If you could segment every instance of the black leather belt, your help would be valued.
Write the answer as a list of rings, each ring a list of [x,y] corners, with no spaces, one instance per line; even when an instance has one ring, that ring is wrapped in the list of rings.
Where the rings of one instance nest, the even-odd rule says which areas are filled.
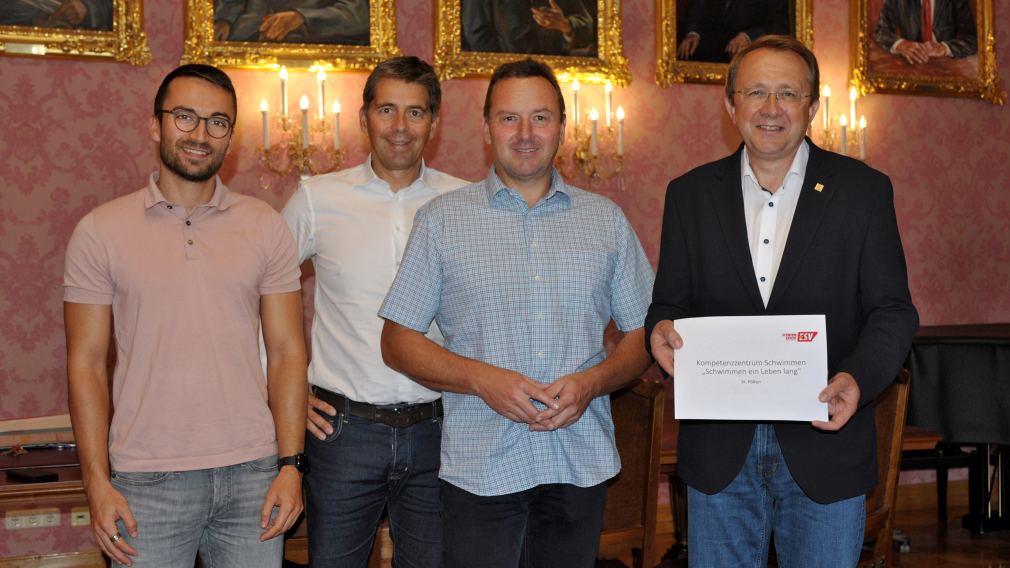
[[[346,412],[351,415],[387,425],[393,427],[402,428],[410,426],[422,421],[443,417],[442,403],[440,399],[431,402],[412,404],[373,405],[349,399],[342,395],[317,386],[312,386],[315,396],[331,405],[339,412]]]

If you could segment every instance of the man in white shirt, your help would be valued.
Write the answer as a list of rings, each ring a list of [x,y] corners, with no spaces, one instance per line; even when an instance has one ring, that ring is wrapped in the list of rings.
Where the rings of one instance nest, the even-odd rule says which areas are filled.
[[[441,528],[438,481],[442,409],[439,395],[385,366],[378,346],[383,322],[376,314],[400,264],[416,210],[436,196],[468,183],[426,167],[421,156],[437,125],[441,94],[439,82],[430,65],[415,57],[397,57],[382,62],[373,70],[364,87],[360,121],[371,152],[365,163],[349,169],[304,180],[282,212],[294,236],[301,262],[311,258],[316,274],[309,405],[306,450],[312,468],[305,481],[310,560],[313,566],[366,567],[377,525],[384,507],[388,508],[395,563],[405,562],[414,567],[438,567],[441,561]],[[436,328],[430,332],[441,340]]]

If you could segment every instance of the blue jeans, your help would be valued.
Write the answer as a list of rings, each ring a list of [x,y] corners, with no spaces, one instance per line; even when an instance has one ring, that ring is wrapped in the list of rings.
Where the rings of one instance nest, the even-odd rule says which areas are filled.
[[[828,504],[817,503],[806,496],[793,479],[785,462],[772,425],[762,424],[757,427],[754,438],[743,468],[729,486],[714,495],[707,495],[688,486],[688,554],[690,567],[703,568],[744,567],[764,568],[767,564],[770,537],[774,534],[778,565],[787,568],[852,568],[857,564],[862,544],[865,521],[865,496],[859,496]]]
[[[442,538],[438,480],[440,457],[441,419],[423,421],[402,429],[344,414],[339,408],[336,417],[322,415],[333,425],[333,433],[322,441],[311,435],[306,435],[306,450],[310,463],[310,471],[305,478],[309,558],[311,566],[349,568],[366,567],[382,510],[387,507],[391,537],[394,544],[393,567],[439,567],[441,562]]]
[[[607,494],[605,483],[585,488],[569,484],[546,484],[516,493],[497,496],[477,496],[442,480],[441,496],[445,530],[444,567],[449,568],[592,568],[596,562]]]
[[[138,537],[132,538],[120,521],[118,528],[127,542],[140,553],[132,559],[134,568],[193,568],[198,552],[205,568],[276,568],[281,565],[283,550],[282,536],[261,543],[260,512],[269,486],[277,474],[277,455],[231,466],[180,472],[113,472],[111,483],[125,497],[137,523]]]

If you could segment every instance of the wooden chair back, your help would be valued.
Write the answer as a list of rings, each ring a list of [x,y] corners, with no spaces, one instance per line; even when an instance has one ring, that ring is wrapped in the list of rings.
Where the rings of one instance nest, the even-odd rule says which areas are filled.
[[[874,402],[875,409],[878,485],[866,495],[866,519],[864,542],[872,545],[872,554],[865,550],[859,566],[878,568],[892,565],[892,535],[901,459],[902,437],[906,414],[910,376],[908,370],[902,369],[896,378]]]
[[[657,500],[663,421],[664,396],[662,384],[644,380],[631,387],[615,392],[611,397],[612,414],[615,427],[616,443],[622,462],[621,473],[608,482],[606,506],[600,544],[600,557],[615,558],[631,549],[639,550],[634,556],[636,567],[641,567],[652,560],[655,539]]]

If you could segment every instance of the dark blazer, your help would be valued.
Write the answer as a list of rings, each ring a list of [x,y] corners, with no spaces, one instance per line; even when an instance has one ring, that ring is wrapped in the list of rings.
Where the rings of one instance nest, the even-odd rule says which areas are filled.
[[[791,35],[787,0],[692,0],[689,4],[685,31],[699,33],[699,45],[691,59],[708,62],[729,62],[731,56],[725,52],[727,42],[743,31],[753,41],[764,35],[771,34]]]
[[[936,0],[932,17],[933,32],[938,40],[949,45],[953,57],[958,58],[973,55],[977,52],[977,29],[968,0]],[[922,5],[921,0],[885,0],[877,21],[874,38],[882,46],[889,51],[898,38],[910,41],[921,42],[926,41],[921,37]]]
[[[659,264],[652,303],[646,321],[646,343],[655,324],[662,320],[706,316],[826,314],[829,377],[842,370],[853,375],[861,390],[860,408],[848,424],[836,433],[822,432],[803,422],[778,422],[773,424],[788,467],[800,487],[815,501],[829,503],[866,493],[876,482],[874,413],[871,402],[893,380],[908,352],[919,321],[908,290],[906,267],[895,216],[892,185],[885,175],[853,159],[819,149],[808,139],[810,153],[803,185],[768,306],[762,305],[747,238],[741,184],[741,148],[726,158],[701,166],[672,181],[667,188]],[[737,476],[744,462],[755,431],[755,422],[711,421],[681,421],[679,433],[678,475],[689,485],[710,495],[723,489]]]

